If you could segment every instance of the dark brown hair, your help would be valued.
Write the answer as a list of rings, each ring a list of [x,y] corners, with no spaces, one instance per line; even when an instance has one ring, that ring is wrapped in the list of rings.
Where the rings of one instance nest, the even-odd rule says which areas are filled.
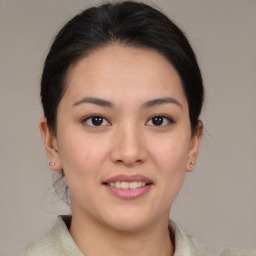
[[[41,82],[41,99],[45,116],[49,127],[52,133],[56,136],[56,123],[58,106],[61,99],[65,92],[66,87],[65,83],[70,66],[74,64],[90,52],[98,48],[103,47],[115,42],[123,45],[154,49],[165,57],[174,67],[181,78],[182,84],[188,103],[192,135],[194,135],[197,129],[199,116],[202,108],[204,97],[204,89],[200,70],[194,53],[187,39],[181,30],[166,16],[161,12],[145,4],[131,1],[123,1],[121,2],[104,4],[84,10],[69,21],[60,31],[57,35],[51,47],[45,62]],[[54,188],[58,195],[69,204],[69,198],[68,189],[63,179],[64,175],[63,169],[55,176]]]
[[[113,42],[116,42],[124,45],[154,49],[168,59],[180,75],[183,87],[188,103],[192,135],[195,133],[204,98],[204,89],[200,70],[194,53],[188,41],[183,33],[172,21],[159,11],[145,4],[136,2],[126,1],[113,3],[108,3],[85,10],[70,20],[60,31],[57,35],[51,47],[48,55],[45,61],[41,82],[41,99],[45,116],[47,119],[48,125],[52,132],[56,135],[56,116],[59,103],[65,91],[65,82],[69,67],[94,49],[105,46]]]

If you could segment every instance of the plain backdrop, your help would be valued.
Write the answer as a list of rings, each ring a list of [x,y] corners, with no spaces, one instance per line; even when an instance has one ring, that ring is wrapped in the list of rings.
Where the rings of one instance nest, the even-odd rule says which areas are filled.
[[[256,249],[256,105],[256,0],[154,0],[145,2],[157,5],[184,30],[196,52],[202,70],[206,91],[206,101],[202,117],[205,127],[205,132],[195,170],[187,175],[184,185],[173,206],[171,217],[181,225],[185,231],[197,237],[204,242],[213,255],[217,255],[224,247],[235,247],[247,249]],[[80,10],[99,2],[100,1],[66,0],[0,0],[0,256],[8,256],[20,251],[41,237],[54,223],[58,215],[68,213],[70,209],[56,197],[52,188],[52,174],[48,167],[48,161],[45,155],[38,127],[39,120],[42,115],[39,94],[40,76],[44,59],[53,37],[63,24]]]

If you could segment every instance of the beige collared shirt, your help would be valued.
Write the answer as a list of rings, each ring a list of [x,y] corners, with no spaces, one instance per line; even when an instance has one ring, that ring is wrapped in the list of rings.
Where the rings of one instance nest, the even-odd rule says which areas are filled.
[[[69,232],[68,228],[70,224],[71,216],[59,216],[56,223],[43,239],[28,248],[24,255],[25,256],[83,256],[82,252],[81,252],[72,238]],[[172,222],[170,222],[170,229],[174,232],[175,246],[175,252],[174,256],[207,256],[208,254],[205,248],[202,243],[198,240],[186,234],[181,230],[179,226]],[[230,256],[234,255],[245,256],[256,256],[256,253],[252,252],[253,253],[242,251],[237,253],[229,249],[223,252],[222,256]]]

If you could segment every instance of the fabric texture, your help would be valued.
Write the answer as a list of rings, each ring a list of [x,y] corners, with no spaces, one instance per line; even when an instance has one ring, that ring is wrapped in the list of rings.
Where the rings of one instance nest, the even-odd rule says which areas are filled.
[[[82,252],[81,252],[72,238],[70,234],[68,229],[70,225],[71,216],[59,216],[56,223],[43,239],[33,245],[25,252],[24,256],[50,256],[54,255],[71,256],[83,256]],[[174,234],[175,246],[175,256],[206,256],[207,254],[205,249],[201,242],[187,235],[173,222],[170,223],[170,228]]]
[[[228,248],[226,249],[222,252],[221,256],[256,256],[256,249],[255,251],[251,251],[242,249],[232,248]]]
[[[55,224],[50,231],[46,234],[44,238],[27,249],[23,256],[84,256],[77,246],[69,233],[69,229],[71,221],[71,216],[59,216]],[[175,252],[174,256],[207,256],[208,254],[205,248],[202,243],[198,240],[184,233],[180,227],[176,224],[174,222],[170,222],[170,235],[171,239],[175,241]],[[251,251],[239,249],[229,248],[231,249],[225,249],[221,254],[221,256],[256,256],[256,251]]]
[[[83,255],[72,238],[69,232],[68,227],[71,220],[71,216],[59,216],[56,223],[52,228],[45,236],[43,239],[37,242],[33,245],[25,252],[24,256],[60,256],[83,256]]]

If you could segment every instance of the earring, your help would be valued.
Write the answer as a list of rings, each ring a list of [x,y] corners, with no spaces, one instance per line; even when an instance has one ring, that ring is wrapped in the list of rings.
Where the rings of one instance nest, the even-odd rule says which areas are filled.
[[[191,161],[190,164],[190,168],[192,168],[195,163],[196,162]]]
[[[49,166],[55,166],[55,163],[53,162],[49,162]]]

